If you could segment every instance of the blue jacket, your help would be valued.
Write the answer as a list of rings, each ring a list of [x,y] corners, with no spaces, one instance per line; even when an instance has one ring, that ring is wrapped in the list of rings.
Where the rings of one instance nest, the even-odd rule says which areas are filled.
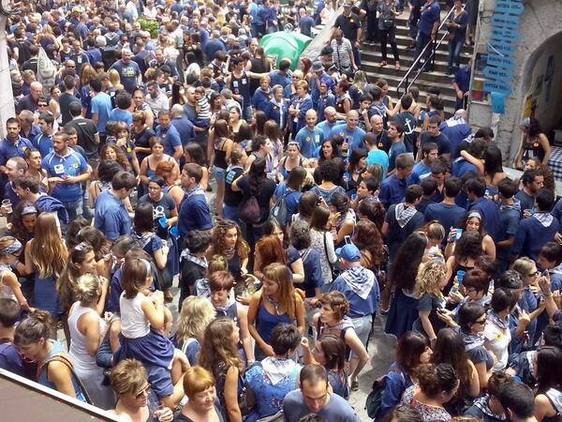
[[[267,112],[271,96],[271,93],[264,92],[259,86],[253,94],[251,102],[253,107],[258,110],[265,112]]]
[[[68,213],[62,202],[55,198],[46,194],[41,194],[34,204],[40,212],[56,212],[58,217],[59,221],[64,224],[70,223]]]

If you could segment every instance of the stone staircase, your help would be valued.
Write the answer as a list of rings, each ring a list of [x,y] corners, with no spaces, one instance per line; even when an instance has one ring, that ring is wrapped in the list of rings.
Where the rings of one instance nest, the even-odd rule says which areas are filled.
[[[370,82],[374,82],[380,78],[384,78],[388,83],[390,87],[389,93],[393,99],[397,101],[396,87],[414,62],[415,49],[408,48],[411,40],[408,34],[408,18],[409,12],[405,12],[396,18],[396,39],[400,60],[401,70],[395,70],[394,61],[390,45],[387,46],[387,66],[383,68],[379,67],[382,58],[379,44],[365,42],[361,48],[361,68],[365,71]],[[454,113],[455,100],[456,96],[454,89],[452,88],[453,76],[447,75],[448,49],[448,43],[446,38],[436,51],[434,71],[422,73],[414,84],[420,91],[420,102],[425,101],[428,88],[434,86],[440,89],[442,99],[444,103],[446,116]],[[461,64],[467,64],[472,55],[471,47],[464,45],[461,55]],[[443,20],[447,13],[441,1],[441,15]],[[438,34],[438,41],[446,31],[444,26]],[[416,71],[410,75],[410,80],[416,75]],[[403,87],[400,92],[405,92]]]

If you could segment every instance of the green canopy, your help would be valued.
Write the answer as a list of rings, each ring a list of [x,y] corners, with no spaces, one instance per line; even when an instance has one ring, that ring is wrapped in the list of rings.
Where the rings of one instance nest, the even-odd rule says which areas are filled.
[[[291,69],[294,70],[297,68],[299,59],[302,53],[312,39],[309,37],[297,32],[290,32],[281,31],[266,35],[261,39],[260,44],[264,49],[266,56],[273,58],[276,66],[280,60],[287,58],[291,60]]]

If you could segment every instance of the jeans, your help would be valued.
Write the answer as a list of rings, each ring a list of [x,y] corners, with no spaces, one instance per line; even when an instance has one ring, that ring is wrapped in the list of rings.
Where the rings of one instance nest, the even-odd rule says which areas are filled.
[[[390,43],[394,57],[395,62],[399,62],[399,56],[396,42],[395,37],[395,28],[394,26],[386,30],[379,30],[379,33],[381,45],[382,60],[385,61],[387,60],[387,43]]]
[[[81,217],[83,214],[83,199],[81,198],[80,200],[72,202],[63,202],[63,204],[68,213],[69,219],[71,221],[75,220],[77,217]]]
[[[431,34],[426,34],[419,31],[416,41],[416,48],[415,57],[417,58],[421,54],[424,49],[426,45],[433,41],[431,39]],[[428,70],[429,66],[429,63],[427,63],[427,59],[431,52],[431,48],[427,48],[424,53],[422,58],[421,58],[419,63],[424,63],[424,70]]]
[[[454,71],[458,69],[460,64],[460,54],[465,40],[460,40],[453,40],[449,42],[448,48],[449,52],[448,67],[449,71]]]

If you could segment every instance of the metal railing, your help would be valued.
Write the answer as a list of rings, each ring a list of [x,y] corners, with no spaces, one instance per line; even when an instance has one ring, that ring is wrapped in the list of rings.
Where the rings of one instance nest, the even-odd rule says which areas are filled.
[[[418,56],[415,59],[413,63],[399,83],[396,88],[396,94],[399,99],[402,95],[401,89],[404,88],[403,93],[406,93],[411,86],[416,82],[420,75],[424,72],[424,68],[427,64],[427,61],[430,61],[430,66],[434,66],[435,57],[437,48],[440,46],[448,35],[446,31],[439,40],[433,39],[428,43],[425,46]],[[438,37],[441,30],[449,20],[449,19],[454,12],[454,8],[452,8],[441,22],[437,30],[437,34],[436,38]],[[418,64],[425,55],[429,48],[433,51],[426,58],[423,65],[418,68]],[[410,76],[417,70],[417,71],[413,77]],[[463,5],[463,10],[466,8]]]

